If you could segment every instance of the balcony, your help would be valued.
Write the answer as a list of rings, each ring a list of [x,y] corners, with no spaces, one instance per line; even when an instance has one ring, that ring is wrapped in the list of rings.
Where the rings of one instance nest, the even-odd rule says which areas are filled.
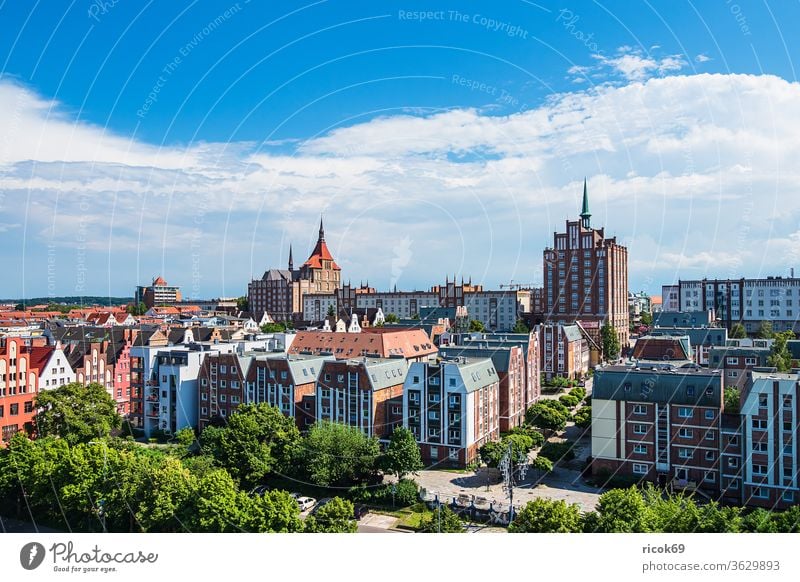
[[[159,416],[159,410],[158,406],[147,406],[146,409],[146,415],[147,417],[156,418]]]
[[[693,491],[697,489],[697,482],[693,481],[689,481],[685,479],[674,478],[671,484],[673,490]]]

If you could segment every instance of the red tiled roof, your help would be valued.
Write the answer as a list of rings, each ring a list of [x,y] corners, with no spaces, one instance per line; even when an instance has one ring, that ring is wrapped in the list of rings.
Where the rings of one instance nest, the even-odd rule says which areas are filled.
[[[326,352],[331,352],[336,359],[343,359],[360,357],[364,355],[377,356],[386,358],[395,355],[402,355],[406,358],[414,358],[437,353],[437,349],[423,329],[415,329],[391,330],[385,329],[378,333],[370,333],[366,331],[360,333],[300,331],[293,341],[289,353],[295,354],[304,351],[309,351],[313,353]],[[369,328],[369,332],[379,328]]]
[[[316,245],[311,255],[303,265],[312,268],[321,269],[322,265],[321,261],[323,260],[332,261],[332,270],[342,270],[333,260],[333,258],[324,240],[318,240]]]
[[[55,347],[51,346],[40,346],[36,347],[27,348],[30,355],[30,360],[29,365],[30,369],[34,369],[37,370],[40,376],[54,351],[55,351]]]
[[[159,275],[153,282],[153,286],[167,286],[167,282],[161,277]]]

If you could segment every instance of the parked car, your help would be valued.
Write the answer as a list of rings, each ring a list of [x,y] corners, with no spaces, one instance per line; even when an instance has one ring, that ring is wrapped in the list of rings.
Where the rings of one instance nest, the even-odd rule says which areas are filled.
[[[369,513],[369,508],[365,505],[359,504],[354,506],[354,519],[357,521]]]
[[[301,511],[306,511],[313,508],[318,502],[313,498],[301,496],[296,498],[296,501]]]
[[[256,487],[251,491],[251,495],[255,495],[262,496],[271,488],[267,485],[260,485]]]
[[[333,500],[331,499],[333,498],[324,498],[320,500],[319,500],[314,508],[311,513],[312,515],[316,514],[319,510]]]

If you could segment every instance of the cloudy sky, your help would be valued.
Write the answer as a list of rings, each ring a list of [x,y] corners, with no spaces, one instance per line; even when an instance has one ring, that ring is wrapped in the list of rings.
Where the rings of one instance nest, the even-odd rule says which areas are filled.
[[[798,3],[646,2],[633,14],[628,3],[466,2],[280,2],[280,9],[249,2],[197,2],[179,6],[119,2],[7,3],[0,6],[0,254],[3,270],[0,298],[85,294],[124,296],[159,273],[193,298],[242,295],[249,279],[270,267],[284,267],[291,242],[297,262],[313,248],[320,216],[324,216],[328,243],[348,280],[404,289],[426,288],[455,273],[494,289],[503,282],[540,283],[542,251],[566,219],[577,216],[584,175],[588,180],[593,223],[629,247],[630,288],[655,292],[677,278],[781,275],[800,265],[800,93],[794,68],[800,48],[790,25],[800,18]]]

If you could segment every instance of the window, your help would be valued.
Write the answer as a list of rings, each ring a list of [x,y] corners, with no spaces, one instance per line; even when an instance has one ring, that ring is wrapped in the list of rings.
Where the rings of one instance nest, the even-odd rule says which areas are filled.
[[[715,417],[715,411],[711,409],[707,409],[706,411],[705,409],[704,415],[706,420],[713,420]]]
[[[786,409],[791,409],[792,407],[792,395],[784,395],[783,398],[783,408]]]
[[[682,438],[692,438],[693,436],[693,431],[690,429],[685,428],[681,428],[679,432],[679,436]]]
[[[715,481],[715,477],[714,472],[706,472],[704,476],[704,481],[709,482],[713,482]]]
[[[428,412],[428,419],[431,420],[438,421],[440,417],[439,415],[439,411],[434,410]]]
[[[645,445],[637,444],[638,445],[634,445],[633,452],[636,454],[647,454],[647,448]]]
[[[691,408],[687,407],[680,407],[678,410],[678,417],[681,418],[692,418],[693,414],[693,412]]]
[[[728,488],[730,490],[738,490],[739,488],[739,481],[737,480],[732,480],[729,485]]]
[[[726,360],[726,364],[729,365],[738,365],[739,361],[739,357],[727,357]]]
[[[713,451],[706,451],[705,454],[705,460],[708,461],[714,461],[715,459],[715,452]]]
[[[647,433],[647,429],[646,425],[639,424],[635,424],[633,428],[633,429],[634,434],[638,434],[642,435]]]
[[[705,435],[705,440],[709,441],[713,441],[714,439],[714,432],[710,431],[707,431]]]
[[[646,407],[643,405],[638,404],[634,406],[634,411],[633,409],[634,414],[639,415],[645,415],[646,413]]]
[[[643,475],[647,474],[648,470],[647,471],[647,466],[646,464],[638,463],[634,463],[633,466],[633,472],[634,474]]]
[[[207,415],[207,407],[202,407],[201,409],[201,413],[203,416]]]
[[[221,365],[220,368],[220,372],[221,374],[225,374],[227,369],[226,366],[227,365]]]
[[[757,442],[753,442],[753,447],[752,447],[754,452],[767,452],[767,442],[759,441]]]
[[[223,403],[227,402],[227,397],[225,394],[221,394],[219,398],[221,400],[219,401]]]
[[[203,401],[207,401],[208,399],[208,394],[204,392],[205,393],[201,393],[201,400]]]
[[[330,389],[322,389],[321,392],[321,397],[324,398],[329,398],[330,396]],[[411,393],[409,396],[411,397]]]
[[[753,464],[753,474],[756,475],[766,475],[767,473],[767,469],[766,465],[757,464]]]
[[[204,387],[208,385],[208,382],[206,378],[202,378],[204,379],[201,379],[201,386],[205,386]]]
[[[794,496],[792,491],[784,490],[782,494],[782,498],[784,502],[793,503],[794,499]]]
[[[687,386],[686,391],[686,396],[691,398],[694,397],[695,393],[695,387],[693,386]]]
[[[755,498],[768,498],[768,493],[765,488],[759,487],[753,487],[752,490],[752,497]]]
[[[765,394],[760,394],[759,397],[759,407],[762,408],[766,408],[768,405],[768,396]]]
[[[767,428],[767,421],[763,419],[754,419],[756,418],[752,419],[752,428],[755,430],[766,430]]]
[[[693,456],[693,450],[688,448],[680,448],[678,452],[678,457],[682,459],[691,459]]]
[[[728,466],[731,468],[738,468],[738,459],[734,457],[728,459]]]
[[[440,438],[440,429],[438,428],[429,428],[428,430],[428,434],[429,438]]]
[[[783,424],[783,431],[786,432],[791,432],[792,430],[792,422],[790,421],[784,421]]]

